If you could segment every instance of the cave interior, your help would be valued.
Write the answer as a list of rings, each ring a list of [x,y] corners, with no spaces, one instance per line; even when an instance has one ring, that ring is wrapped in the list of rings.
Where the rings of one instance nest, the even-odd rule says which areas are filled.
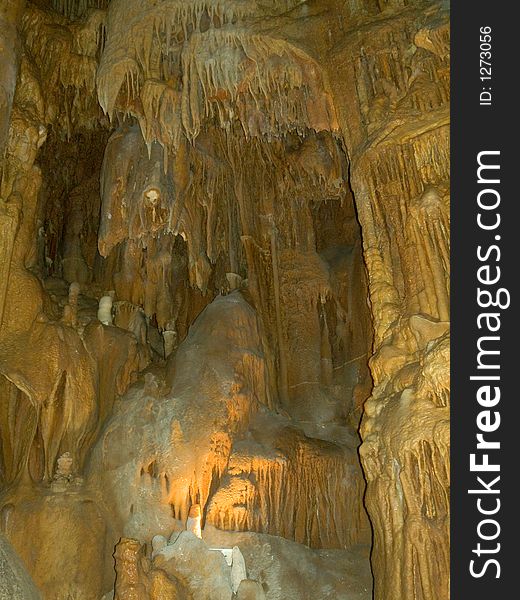
[[[0,9],[0,600],[448,600],[449,594],[449,5],[443,0],[7,0]]]

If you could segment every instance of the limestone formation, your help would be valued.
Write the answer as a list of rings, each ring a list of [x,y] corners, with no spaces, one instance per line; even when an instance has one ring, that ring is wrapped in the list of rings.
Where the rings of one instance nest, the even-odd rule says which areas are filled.
[[[113,301],[112,296],[107,295],[100,298],[99,302],[99,306],[97,316],[98,320],[105,325],[111,325],[113,318],[112,313],[112,309]]]
[[[242,581],[247,579],[247,573],[244,558],[238,546],[234,546],[232,550],[231,578],[231,586],[234,594],[238,594],[238,590]]]
[[[22,562],[17,555],[2,532],[0,532],[0,598],[7,600],[41,600],[41,596],[30,576],[27,572]]]
[[[114,600],[123,600],[130,597],[134,600],[146,600],[148,596],[148,591],[145,582],[145,578],[147,574],[144,566],[145,562],[141,554],[141,545],[136,540],[128,539],[123,539],[116,545],[115,558],[116,584],[114,594]]]
[[[71,456],[68,451],[58,458],[56,471],[54,475],[54,480],[64,479],[69,480],[73,477],[73,461]]]
[[[201,510],[200,505],[196,504],[190,507],[186,524],[186,530],[194,534],[197,538],[202,538],[201,525]]]
[[[449,593],[449,348],[450,330],[449,9],[441,0],[156,0],[9,0],[0,7],[0,597],[46,600],[205,600],[369,600],[404,600],[447,600]]]
[[[240,584],[237,591],[237,600],[265,600],[266,597],[263,589],[259,583],[255,581],[247,579],[243,579]]]
[[[164,536],[160,535],[156,535],[152,540],[151,545],[152,543],[152,558],[167,546],[168,542],[168,541]]]

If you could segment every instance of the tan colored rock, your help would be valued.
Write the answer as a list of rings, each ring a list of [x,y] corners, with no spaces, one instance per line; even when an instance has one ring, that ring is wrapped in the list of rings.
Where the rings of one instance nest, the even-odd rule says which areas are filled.
[[[113,584],[112,546],[109,541],[112,535],[108,516],[99,505],[92,493],[78,482],[65,480],[64,485],[47,487],[25,484],[3,496],[1,502],[3,515],[2,534],[7,537],[26,567],[44,599],[72,597],[76,596],[89,600],[98,600]],[[81,557],[73,562],[71,556]],[[68,575],[64,577],[64,564]],[[30,529],[31,535],[26,534]]]
[[[4,4],[0,10],[0,44],[3,50],[0,60],[0,100],[0,155],[3,156],[9,130],[11,109],[15,93],[15,89],[20,57],[20,51],[21,45],[18,33],[24,6],[23,0],[17,0]]]
[[[148,600],[147,577],[148,574],[144,566],[146,564],[142,552],[142,548],[138,541],[130,539],[121,539],[117,545],[114,553],[116,576],[116,583],[114,593],[114,600]]]
[[[117,543],[114,555],[116,575],[116,583],[113,595],[114,600],[192,600],[191,596],[184,586],[176,577],[167,575],[162,569],[154,568],[144,553],[144,548],[137,540],[123,538]]]
[[[118,597],[230,599],[232,593],[273,600],[366,600],[371,594],[366,551],[356,559],[348,580],[337,575],[352,556],[346,548],[371,542],[365,504],[374,530],[372,561],[376,600],[448,600],[449,481],[449,15],[445,3],[328,1],[240,2],[141,2],[137,0],[22,2],[12,0],[0,8],[0,228],[0,490],[2,527],[47,599],[97,600],[113,587]],[[222,555],[199,540],[202,526],[214,549],[239,547],[249,568],[233,574]],[[194,517],[195,536],[185,532],[163,541]],[[112,555],[115,545],[118,580],[114,581]],[[21,532],[34,531],[31,542]]]
[[[366,504],[374,529],[374,551],[372,557],[375,582],[375,598],[383,600],[418,597],[447,600],[449,593],[449,493],[447,424],[449,400],[449,323],[449,61],[449,15],[440,4],[431,6],[426,14],[414,9],[406,16],[390,11],[383,27],[373,16],[364,16],[367,37],[350,45],[338,45],[333,54],[333,95],[352,158],[352,184],[362,226],[375,338],[374,355],[370,362],[375,388],[365,406],[361,430],[363,442],[360,451],[367,482]],[[398,70],[383,68],[388,75],[381,82],[382,64],[399,66]]]
[[[248,579],[243,579],[240,584],[237,591],[237,600],[265,600],[266,596],[264,591],[262,587],[258,582]]]

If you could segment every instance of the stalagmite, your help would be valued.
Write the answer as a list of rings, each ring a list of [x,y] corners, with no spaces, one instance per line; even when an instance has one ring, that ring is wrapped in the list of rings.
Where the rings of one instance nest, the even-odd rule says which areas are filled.
[[[113,320],[112,313],[112,309],[113,301],[112,296],[108,295],[100,298],[99,302],[99,306],[97,314],[97,318],[105,325],[111,325]]]
[[[242,288],[241,287],[243,282],[243,280],[241,276],[235,273],[226,273],[226,278],[229,285],[229,291],[231,291]]]
[[[78,303],[78,299],[80,291],[80,285],[76,282],[72,282],[69,287],[68,302],[77,317]]]
[[[196,504],[190,507],[186,524],[186,529],[192,533],[197,537],[202,539],[201,522],[201,518],[202,518],[200,505]]]
[[[243,580],[247,579],[247,575],[245,561],[240,549],[235,545],[232,550],[231,580],[232,589],[235,594],[237,593],[241,583]]]
[[[72,478],[73,474],[73,460],[69,452],[66,452],[58,458],[56,470],[54,476],[54,480],[59,480],[64,479],[68,481]]]
[[[167,359],[172,353],[175,349],[177,344],[177,332],[170,330],[164,330],[162,334],[164,341],[164,357]]]
[[[63,322],[74,327],[78,324],[78,299],[80,288],[79,283],[74,282],[69,286],[68,303],[64,307],[63,316],[62,318]]]
[[[115,559],[115,569],[117,574],[114,595],[114,600],[126,600],[131,597],[134,600],[146,600],[148,596],[144,580],[143,566],[141,562],[142,550],[141,546],[137,540],[122,538],[116,546],[114,555]]]

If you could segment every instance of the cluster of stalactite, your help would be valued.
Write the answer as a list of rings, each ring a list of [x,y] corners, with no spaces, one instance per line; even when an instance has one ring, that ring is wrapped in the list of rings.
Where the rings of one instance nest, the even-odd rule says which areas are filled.
[[[323,244],[321,256],[317,251],[316,233],[322,213],[335,213],[354,221],[352,201],[345,186],[346,164],[339,142],[315,124],[298,117],[299,127],[282,140],[255,140],[239,124],[204,130],[190,146],[184,138],[176,152],[151,140],[130,122],[122,125],[109,141],[101,174],[101,213],[98,240],[101,257],[92,246],[97,230],[98,188],[92,151],[86,156],[64,157],[64,136],[84,150],[102,145],[105,134],[83,128],[100,125],[98,110],[84,104],[91,101],[97,62],[103,51],[105,14],[95,9],[77,23],[29,4],[20,20],[24,52],[11,127],[12,133],[2,180],[2,195],[11,200],[6,204],[5,268],[20,271],[20,282],[11,276],[11,294],[4,288],[3,299],[27,286],[36,288],[35,299],[29,315],[12,317],[12,300],[4,335],[12,339],[36,318],[40,329],[58,337],[56,371],[40,390],[35,389],[27,366],[23,377],[14,374],[19,352],[6,353],[4,375],[27,399],[36,420],[28,445],[43,435],[42,447],[48,447],[50,432],[56,426],[53,415],[36,416],[50,389],[52,412],[74,403],[80,387],[85,386],[84,418],[62,426],[78,441],[62,444],[57,434],[53,451],[44,450],[45,476],[48,480],[58,453],[95,435],[98,407],[95,400],[104,364],[93,364],[87,333],[89,319],[70,315],[71,307],[63,293],[47,295],[28,268],[39,276],[53,275],[83,286],[82,291],[98,297],[113,288],[119,304],[138,314],[141,306],[152,325],[182,340],[195,316],[219,291],[241,288],[243,279],[262,321],[273,391],[283,407],[307,418],[325,388],[343,383],[344,367],[355,352],[363,359],[367,349],[367,323],[353,324],[353,296],[337,281],[338,275],[363,276],[355,226],[348,232],[336,254]],[[269,74],[264,93],[269,97],[269,83],[285,86],[283,77],[292,70],[279,65],[280,75]],[[45,145],[43,159],[50,164],[43,174],[34,162],[39,149]],[[309,344],[309,357],[295,357],[294,348]],[[17,197],[23,197],[24,220],[20,228]],[[367,376],[360,366],[353,385]],[[280,49],[288,61],[297,50]],[[346,402],[338,411],[343,415],[351,409]],[[107,28],[108,41],[119,36]],[[12,257],[16,233],[19,252]],[[15,472],[28,461],[8,467]],[[125,368],[127,385],[133,368]],[[47,141],[46,125],[54,128]],[[299,287],[295,306],[292,289]],[[296,129],[290,119],[283,127]],[[298,411],[297,402],[310,405]],[[181,18],[191,20],[191,9]],[[267,42],[256,40],[265,51]],[[60,212],[60,199],[67,207]],[[79,451],[79,464],[86,451]],[[116,15],[120,6],[109,9]],[[296,88],[306,87],[299,79]]]
[[[117,297],[143,307],[148,317],[153,317],[161,330],[175,331],[179,340],[184,337],[186,307],[198,296],[198,306],[204,305],[214,289],[223,291],[246,287],[263,323],[263,331],[278,373],[273,379],[285,408],[290,410],[291,398],[320,395],[319,386],[336,384],[353,354],[361,382],[366,374],[360,366],[368,350],[369,324],[352,320],[358,296],[352,294],[348,281],[364,279],[351,196],[345,186],[346,167],[344,155],[332,135],[309,132],[303,138],[297,135],[280,142],[247,141],[239,129],[231,133],[212,130],[200,135],[193,146],[185,146],[185,157],[179,154],[163,169],[165,149],[154,143],[148,153],[137,126],[124,126],[108,142],[102,173],[101,188],[102,202],[98,249],[107,260],[100,264],[100,279],[105,289],[115,289]],[[322,221],[336,213],[344,222],[344,237],[319,244],[317,237]],[[302,345],[308,349],[307,361],[294,353]],[[180,285],[187,277],[191,288]]]
[[[176,150],[184,137],[194,140],[208,122],[227,130],[236,122],[248,136],[276,137],[284,133],[312,128],[317,131],[337,129],[333,106],[325,90],[320,67],[308,54],[280,38],[258,33],[250,23],[266,10],[253,2],[215,1],[186,2],[163,2],[151,5],[115,0],[110,4],[107,22],[107,44],[100,63],[97,78],[100,104],[108,115],[120,113],[138,118],[147,145],[157,140],[166,147]],[[273,17],[299,4],[297,0],[277,6]]]
[[[366,543],[369,539],[369,526],[362,502],[365,487],[363,478],[357,469],[356,456],[338,446],[324,442],[316,443],[300,438],[289,430],[284,430],[285,444],[278,438],[277,452],[270,455],[249,455],[246,446],[241,454],[240,443],[235,447],[217,492],[212,496],[206,510],[206,522],[224,530],[253,531],[276,534],[313,547],[336,548]]]
[[[59,13],[67,17],[68,19],[75,20],[84,16],[92,9],[107,9],[110,0],[51,0],[52,7]]]
[[[66,17],[28,3],[21,20],[21,28],[23,40],[23,56],[21,62],[20,75],[27,83],[25,97],[20,98],[18,104],[25,110],[32,107],[35,118],[45,125],[52,124],[68,136],[82,126],[92,128],[103,122],[103,114],[96,100],[96,73],[105,38],[105,10],[93,10],[88,12],[84,19],[73,23]]]

